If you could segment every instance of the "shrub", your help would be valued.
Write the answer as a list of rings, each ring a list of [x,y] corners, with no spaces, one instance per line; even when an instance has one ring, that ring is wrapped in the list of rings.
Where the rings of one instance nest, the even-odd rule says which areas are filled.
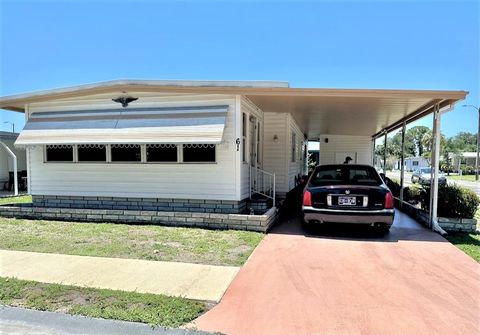
[[[395,197],[399,197],[400,193],[400,185],[397,179],[391,179],[387,177],[385,179],[386,186],[387,185],[392,193]]]
[[[404,187],[403,194],[403,200],[409,203],[414,204],[422,204],[422,208],[423,207],[425,196],[425,191],[421,186],[413,185],[408,187]]]
[[[438,208],[437,213],[439,217],[458,218],[473,218],[480,203],[480,199],[475,192],[470,189],[455,184],[451,185],[439,186],[438,201]],[[426,197],[423,201],[423,206],[427,211],[429,208],[429,188],[426,191]]]

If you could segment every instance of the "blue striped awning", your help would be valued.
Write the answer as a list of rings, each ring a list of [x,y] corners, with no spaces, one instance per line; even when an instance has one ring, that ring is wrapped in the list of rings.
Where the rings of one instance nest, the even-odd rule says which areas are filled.
[[[14,145],[21,146],[55,144],[86,144],[95,143],[102,144],[133,143],[137,144],[150,143],[195,143],[216,144],[222,141],[228,109],[228,104],[218,106],[178,107],[165,108],[96,110],[53,112],[38,112],[31,115],[23,130],[18,137]]]

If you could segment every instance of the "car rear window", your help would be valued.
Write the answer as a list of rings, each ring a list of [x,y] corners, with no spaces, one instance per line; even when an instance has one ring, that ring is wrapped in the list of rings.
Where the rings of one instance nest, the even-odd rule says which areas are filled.
[[[319,166],[314,172],[310,181],[310,185],[315,186],[340,185],[344,184],[353,185],[380,186],[382,182],[376,171],[372,168],[367,166],[355,166],[341,165],[339,166]]]

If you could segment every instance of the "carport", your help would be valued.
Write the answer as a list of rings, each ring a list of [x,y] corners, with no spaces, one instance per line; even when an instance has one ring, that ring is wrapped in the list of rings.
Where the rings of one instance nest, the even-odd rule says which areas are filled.
[[[403,205],[405,133],[407,125],[419,119],[433,114],[432,137],[432,154],[431,161],[432,171],[430,199],[430,209],[429,217],[430,227],[435,231],[444,234],[443,229],[438,225],[437,216],[438,188],[438,176],[440,156],[440,130],[442,114],[452,110],[457,102],[464,99],[469,92],[463,91],[413,90],[328,89],[307,89],[281,88],[266,92],[257,92],[246,95],[265,112],[290,113],[298,123],[308,140],[317,140],[324,134],[359,136],[371,136],[372,165],[374,161],[375,140],[383,137],[386,148],[388,133],[401,129],[402,134],[401,175],[400,181],[401,185],[400,201]],[[385,167],[386,153],[383,158]]]

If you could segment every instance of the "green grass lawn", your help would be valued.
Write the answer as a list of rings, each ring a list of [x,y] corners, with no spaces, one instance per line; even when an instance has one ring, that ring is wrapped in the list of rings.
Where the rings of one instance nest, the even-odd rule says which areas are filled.
[[[227,230],[211,230],[191,228],[168,227],[149,225],[134,225],[103,223],[82,223],[54,221],[12,219],[0,217],[0,249],[42,252],[76,255],[127,258],[166,261],[174,261],[192,263],[239,266],[243,264],[264,236],[260,233],[243,231]]]
[[[472,233],[451,233],[445,237],[453,244],[470,256],[478,262],[480,262],[480,234]]]
[[[446,176],[447,180],[460,180],[471,181],[475,181],[475,175],[448,175],[450,176]]]
[[[159,325],[167,327],[178,327],[192,321],[206,310],[206,303],[180,298],[149,294],[101,289],[85,288],[54,284],[50,284],[0,277],[0,304],[27,308],[45,311],[61,312],[76,315],[82,315],[92,317],[147,323],[153,325]]]
[[[31,203],[32,201],[32,197],[29,195],[24,195],[22,196],[16,196],[10,197],[0,198],[0,205],[12,204],[25,203]]]

